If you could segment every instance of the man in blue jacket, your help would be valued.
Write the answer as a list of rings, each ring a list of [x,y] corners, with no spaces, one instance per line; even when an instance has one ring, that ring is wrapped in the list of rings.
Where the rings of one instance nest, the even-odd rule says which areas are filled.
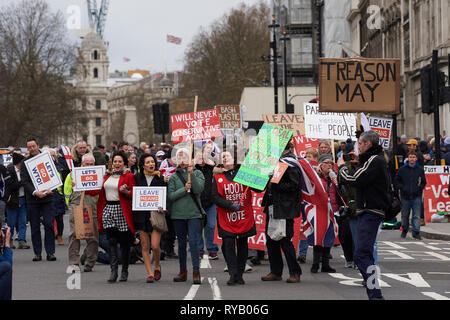
[[[400,190],[402,205],[401,217],[402,215],[402,232],[401,237],[405,239],[408,232],[410,211],[412,210],[412,233],[414,238],[421,241],[420,230],[420,219],[422,199],[422,194],[426,184],[426,180],[423,166],[419,166],[417,153],[411,150],[408,154],[408,159],[403,167],[400,168],[395,177],[394,182],[395,189]]]
[[[0,241],[2,249],[0,253],[0,300],[11,300],[12,294],[12,259],[13,255],[12,251],[10,247],[10,228],[6,226],[6,234],[2,231],[0,231]]]

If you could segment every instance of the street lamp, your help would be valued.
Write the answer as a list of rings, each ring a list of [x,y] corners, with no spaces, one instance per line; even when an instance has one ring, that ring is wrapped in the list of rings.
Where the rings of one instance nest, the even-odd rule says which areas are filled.
[[[283,62],[284,62],[283,66],[283,70],[284,80],[283,79],[284,87],[284,94],[285,110],[286,114],[288,111],[287,92],[287,85],[288,87],[287,80],[287,56],[286,41],[290,41],[290,37],[289,39],[287,36],[286,28],[284,27],[282,32],[283,36],[280,40],[283,41],[284,45]]]
[[[271,49],[272,47],[273,53],[272,58],[274,69],[273,73],[274,81],[274,98],[275,110],[275,114],[278,114],[278,52],[276,42],[276,28],[280,27],[280,25],[275,22],[275,15],[272,15],[272,24],[269,25],[269,28],[272,29],[273,35],[273,40],[270,44]]]

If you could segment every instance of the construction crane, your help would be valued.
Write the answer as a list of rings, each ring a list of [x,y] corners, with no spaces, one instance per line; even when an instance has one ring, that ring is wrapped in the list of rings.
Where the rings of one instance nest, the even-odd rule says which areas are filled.
[[[109,4],[109,0],[101,0],[101,6],[99,10],[97,10],[97,0],[87,0],[88,15],[90,27],[96,30],[97,34],[102,38],[104,33]]]

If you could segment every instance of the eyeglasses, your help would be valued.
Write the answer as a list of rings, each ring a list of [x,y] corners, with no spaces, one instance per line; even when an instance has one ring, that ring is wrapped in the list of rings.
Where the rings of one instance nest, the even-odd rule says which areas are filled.
[[[323,162],[324,164],[333,165],[334,163],[330,161],[327,161]]]

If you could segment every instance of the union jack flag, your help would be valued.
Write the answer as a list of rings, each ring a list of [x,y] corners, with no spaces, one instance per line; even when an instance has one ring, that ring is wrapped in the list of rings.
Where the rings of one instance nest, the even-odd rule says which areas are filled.
[[[167,35],[167,42],[173,43],[179,45],[181,44],[182,40],[182,39],[171,35]]]
[[[318,175],[309,162],[305,158],[300,158],[296,161],[285,158],[280,160],[297,168],[303,178],[301,187],[302,189],[302,226],[309,245],[316,245],[326,247],[332,247],[338,234],[338,226],[326,191]]]

